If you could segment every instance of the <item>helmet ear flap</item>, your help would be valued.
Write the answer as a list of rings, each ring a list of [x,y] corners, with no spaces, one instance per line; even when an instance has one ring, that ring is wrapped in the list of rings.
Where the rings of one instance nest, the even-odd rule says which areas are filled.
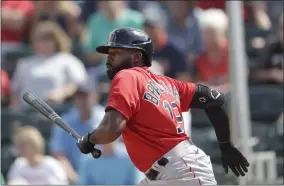
[[[152,65],[151,59],[146,52],[142,51],[141,50],[142,55],[142,59],[144,64],[149,67]]]

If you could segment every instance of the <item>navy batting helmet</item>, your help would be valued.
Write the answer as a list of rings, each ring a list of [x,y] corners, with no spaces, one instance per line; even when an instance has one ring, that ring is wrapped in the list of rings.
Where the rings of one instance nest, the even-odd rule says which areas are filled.
[[[109,47],[110,48],[120,48],[137,49],[141,51],[145,57],[145,63],[147,66],[151,66],[152,60],[153,46],[152,42],[150,38],[146,33],[141,30],[133,28],[129,28],[128,27],[124,28],[121,28],[113,30],[109,35],[108,41],[107,44],[100,46],[97,47],[96,50],[99,53],[108,54]]]

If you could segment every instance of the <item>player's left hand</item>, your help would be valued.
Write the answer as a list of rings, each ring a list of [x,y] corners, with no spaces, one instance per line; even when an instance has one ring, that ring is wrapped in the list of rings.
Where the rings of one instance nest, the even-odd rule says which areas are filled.
[[[241,175],[241,176],[245,176],[245,172],[248,172],[249,163],[245,157],[243,155],[232,143],[228,142],[229,143],[220,144],[220,148],[222,153],[222,165],[227,175],[228,171],[228,168],[230,168],[234,174],[238,177]]]

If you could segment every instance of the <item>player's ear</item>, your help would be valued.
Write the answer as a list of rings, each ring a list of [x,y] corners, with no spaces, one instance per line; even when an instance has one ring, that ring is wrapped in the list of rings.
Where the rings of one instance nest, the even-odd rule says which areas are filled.
[[[142,52],[137,50],[138,51],[135,51],[133,56],[134,60],[133,58],[134,63],[140,62],[142,60],[143,56]]]

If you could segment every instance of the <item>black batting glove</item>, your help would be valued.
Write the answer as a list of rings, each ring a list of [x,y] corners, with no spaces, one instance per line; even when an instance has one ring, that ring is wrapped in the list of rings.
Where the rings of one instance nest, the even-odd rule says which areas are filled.
[[[90,134],[88,133],[84,136],[83,136],[77,140],[77,143],[76,143],[81,152],[85,154],[88,154],[94,151],[95,149],[95,147],[93,146],[96,146],[89,141],[89,136]]]
[[[249,163],[245,157],[243,155],[231,142],[226,142],[228,143],[219,143],[221,152],[222,164],[227,175],[228,171],[228,168],[230,168],[234,174],[238,177],[241,175],[241,176],[245,176],[245,172],[248,172]]]

